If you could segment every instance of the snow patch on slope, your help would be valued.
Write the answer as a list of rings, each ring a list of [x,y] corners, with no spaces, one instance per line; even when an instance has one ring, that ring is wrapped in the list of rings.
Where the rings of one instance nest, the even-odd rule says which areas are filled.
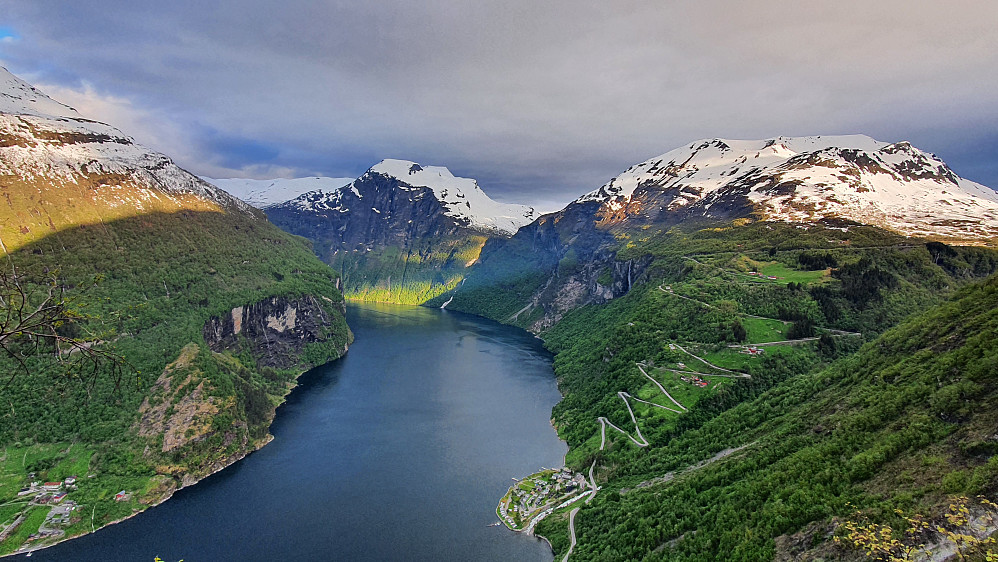
[[[788,159],[801,153],[835,147],[853,148],[860,150],[877,150],[888,145],[864,135],[846,135],[840,136],[786,137],[764,140],[704,139],[674,150],[631,167],[596,190],[580,197],[576,202],[627,200],[640,185],[653,182],[669,181],[697,187],[705,191],[712,191],[729,181],[730,177],[741,171],[764,168],[781,164]]]
[[[83,118],[75,109],[53,100],[26,82],[16,77],[4,68],[0,66],[0,113],[38,116],[39,117],[81,119]]]
[[[83,118],[73,109],[52,99],[0,66],[0,135],[5,141],[0,149],[0,174],[14,175],[24,180],[46,179],[74,183],[81,177],[102,174],[131,178],[143,185],[139,199],[122,199],[117,203],[143,209],[143,201],[176,195],[192,195],[215,202],[225,208],[235,208],[248,213],[251,209],[248,205],[180,168],[168,157],[136,143],[113,126]],[[113,191],[119,186],[105,185],[107,190]]]

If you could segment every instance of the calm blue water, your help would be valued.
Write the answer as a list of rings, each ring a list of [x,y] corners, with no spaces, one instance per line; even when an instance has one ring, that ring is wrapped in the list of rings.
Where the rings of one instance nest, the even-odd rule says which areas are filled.
[[[566,448],[549,424],[551,407],[559,400],[549,356],[536,339],[524,332],[458,313],[420,308],[376,305],[348,307],[348,321],[357,337],[346,358],[308,373],[279,411],[272,429],[275,440],[256,453],[134,518],[34,554],[31,560],[88,561],[152,561],[156,555],[167,561],[402,560],[552,560],[547,543],[488,525],[498,520],[493,510],[514,477],[561,465]]]

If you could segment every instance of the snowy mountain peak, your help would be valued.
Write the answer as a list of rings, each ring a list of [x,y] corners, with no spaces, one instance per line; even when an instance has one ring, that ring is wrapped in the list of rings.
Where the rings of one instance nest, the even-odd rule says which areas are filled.
[[[74,109],[53,100],[28,83],[11,74],[6,68],[0,67],[0,113],[31,115],[42,117],[59,118],[82,119],[81,115]]]
[[[450,190],[457,192],[467,192],[482,191],[474,179],[458,177],[454,176],[448,168],[440,166],[424,166],[412,161],[392,159],[385,159],[369,169],[367,173],[378,173],[398,180],[414,187],[427,187],[438,193]]]
[[[834,217],[885,227],[907,234],[946,237],[970,240],[998,236],[998,192],[958,176],[936,156],[920,150],[906,141],[888,144],[863,135],[784,137],[761,140],[704,139],[633,166],[598,189],[579,198],[577,202],[598,202],[616,220],[633,213],[649,213],[653,208],[670,215],[713,216],[749,211],[766,220],[808,221]]]
[[[429,188],[445,210],[445,214],[474,228],[497,231],[513,235],[521,226],[531,223],[539,214],[531,207],[522,205],[500,203],[493,200],[481,189],[476,180],[455,176],[444,166],[424,166],[413,161],[392,159],[385,159],[369,169],[361,179],[374,173],[397,180],[401,184],[416,188]],[[342,189],[356,189],[352,184]]]

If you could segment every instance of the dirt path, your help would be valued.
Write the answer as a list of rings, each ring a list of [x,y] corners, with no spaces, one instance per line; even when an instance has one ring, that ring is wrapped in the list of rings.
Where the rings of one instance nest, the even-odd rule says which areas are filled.
[[[527,304],[527,305],[512,315],[507,321],[512,322],[512,321],[516,321],[519,315],[524,312],[531,308],[534,304]]]
[[[815,341],[819,340],[819,337],[811,337],[807,338],[803,338],[791,340],[784,340],[772,342],[767,342],[754,344],[736,345],[729,345],[730,348],[742,348],[748,345],[756,347],[788,345],[793,345]]]
[[[638,398],[631,395],[625,392],[624,394],[630,399],[655,407],[679,414],[683,413],[678,410],[649,401]]]
[[[704,301],[690,297],[685,296],[665,288],[659,284],[658,289],[664,293],[673,296],[700,304],[700,305],[710,309],[716,309],[716,307]],[[783,323],[784,324],[789,324],[790,322],[773,318],[760,316],[747,313],[736,313],[740,316],[754,318],[764,320],[769,320]]]
[[[631,396],[625,392],[618,392],[618,396],[624,401],[635,429],[638,439],[635,438],[611,422],[605,417],[599,417],[598,420],[603,425],[602,434],[601,451],[605,443],[605,427],[608,425],[627,437],[639,447],[645,447],[650,444],[642,435],[634,414],[629,402],[627,398]]]
[[[732,371],[713,364],[705,359],[690,352],[678,344],[671,344],[681,351],[691,356],[712,368],[744,378],[750,378],[749,374],[736,371]],[[762,344],[752,344],[755,345],[764,345]]]
[[[751,378],[751,375],[745,374],[736,375],[728,374],[720,374],[704,373],[692,371],[685,371],[661,367],[659,369],[681,375],[691,375],[703,377],[704,376],[713,377],[736,378]]]

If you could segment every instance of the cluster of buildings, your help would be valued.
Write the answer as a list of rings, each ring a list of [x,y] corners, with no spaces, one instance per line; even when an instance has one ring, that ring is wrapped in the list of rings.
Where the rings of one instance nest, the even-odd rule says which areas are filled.
[[[30,541],[46,537],[61,536],[65,534],[62,528],[70,523],[72,512],[79,507],[74,501],[68,500],[57,506],[53,506],[36,534],[31,535],[28,539]]]
[[[547,471],[532,475],[511,488],[505,500],[500,503],[500,515],[510,528],[516,528],[515,518],[524,521],[532,514],[544,506],[565,495],[586,487],[585,477],[581,474],[574,474],[568,468],[564,468],[559,471]]]
[[[43,482],[33,481],[36,474],[32,473],[27,476],[31,481],[30,485],[18,491],[18,497],[33,495],[28,505],[48,505],[52,507],[37,532],[28,537],[29,542],[45,538],[62,536],[66,533],[62,528],[70,523],[72,512],[79,507],[73,500],[65,500],[69,492],[77,489],[77,476],[71,476],[62,481]],[[21,516],[15,524],[24,520]]]
[[[69,491],[77,489],[77,476],[69,476],[64,481],[48,482],[43,483],[36,481],[32,481],[29,486],[23,488],[17,493],[18,497],[29,495],[35,495],[30,503],[35,505],[58,504],[62,502],[66,497]],[[34,478],[34,473],[30,473],[29,479]]]
[[[747,346],[743,347],[741,353],[746,353],[752,356],[759,356],[764,353],[764,349],[756,346]]]

